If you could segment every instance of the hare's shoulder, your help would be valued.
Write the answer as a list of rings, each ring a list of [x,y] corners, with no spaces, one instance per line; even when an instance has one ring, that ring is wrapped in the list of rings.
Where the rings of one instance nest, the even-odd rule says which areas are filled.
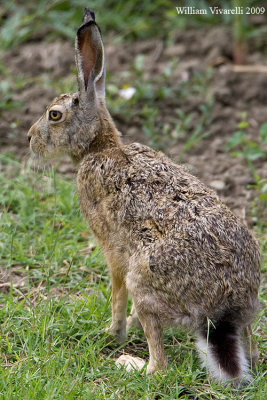
[[[122,146],[122,148],[125,154],[130,157],[139,156],[141,155],[153,158],[157,158],[159,154],[163,154],[164,153],[158,152],[149,147],[145,145],[140,143],[135,142],[130,144]]]
[[[84,159],[78,171],[78,180],[84,180],[88,181],[89,175],[99,175],[103,176],[107,174],[111,177],[113,175],[117,175],[120,171],[124,171],[124,173],[128,170],[139,170],[146,167],[149,162],[158,160],[159,155],[164,155],[155,151],[147,146],[137,143],[133,143],[125,146],[110,148],[98,153],[89,153]]]
[[[116,187],[126,185],[127,189],[129,185],[133,187],[136,195],[138,191],[155,192],[162,193],[163,196],[170,192],[178,192],[186,197],[207,195],[216,198],[216,194],[193,175],[183,166],[175,163],[162,152],[158,152],[145,145],[137,143],[133,143],[125,146],[108,149],[99,153],[88,154],[83,161],[78,173],[78,183],[88,185],[94,184],[107,186],[109,184],[116,184]]]

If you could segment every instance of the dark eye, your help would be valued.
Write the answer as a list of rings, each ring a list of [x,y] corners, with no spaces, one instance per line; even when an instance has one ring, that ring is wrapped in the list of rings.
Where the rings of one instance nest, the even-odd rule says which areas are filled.
[[[73,100],[73,105],[78,105],[79,103],[79,98],[77,97],[76,96]]]
[[[62,117],[62,113],[59,111],[55,110],[51,110],[50,112],[49,110],[49,120],[56,121],[60,120]]]

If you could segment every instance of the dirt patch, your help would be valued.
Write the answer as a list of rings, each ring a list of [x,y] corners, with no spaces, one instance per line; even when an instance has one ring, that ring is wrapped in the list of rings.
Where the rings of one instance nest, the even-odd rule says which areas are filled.
[[[0,292],[3,293],[7,294],[10,290],[11,286],[14,288],[21,288],[26,286],[27,280],[26,275],[24,270],[23,272],[21,268],[22,267],[13,265],[12,268],[12,272],[7,270],[0,266]]]
[[[9,72],[14,75],[19,73],[23,74],[27,77],[36,77],[43,73],[51,74],[55,77],[61,77],[69,73],[74,57],[74,49],[71,43],[58,40],[52,42],[44,43],[36,42],[24,44],[22,47],[18,47],[5,55],[4,60],[8,65]]]
[[[173,85],[178,85],[181,80],[190,78],[195,71],[202,73],[210,66],[216,67],[209,88],[214,97],[214,104],[211,111],[212,122],[210,128],[210,135],[188,151],[182,161],[190,166],[193,172],[215,189],[226,203],[238,214],[248,219],[249,209],[255,193],[246,187],[253,182],[249,168],[242,159],[232,158],[225,150],[226,143],[236,130],[237,124],[240,120],[240,113],[246,111],[249,124],[248,136],[257,142],[259,128],[267,119],[267,73],[238,73],[233,71],[231,62],[232,52],[232,40],[230,32],[225,27],[218,27],[207,30],[190,29],[182,32],[174,32],[171,45],[165,46],[163,42],[157,39],[144,41],[129,45],[128,43],[115,44],[110,36],[106,41],[107,71],[114,76],[123,71],[131,71],[137,55],[144,54],[144,78],[148,81],[153,77],[160,75],[172,60],[176,65],[171,77]],[[24,76],[26,83],[22,89],[15,92],[11,100],[21,101],[21,107],[3,112],[1,116],[0,137],[2,151],[11,151],[22,157],[28,152],[26,133],[30,126],[43,112],[46,106],[57,93],[54,87],[40,83],[40,76],[47,76],[54,80],[66,78],[70,79],[74,65],[74,53],[73,44],[60,40],[51,42],[42,42],[28,43],[6,53],[3,60],[11,76]],[[124,135],[126,143],[134,141],[147,142],[137,115],[132,122],[122,116],[115,118],[118,127]],[[186,113],[196,111],[203,99],[194,96],[185,103],[172,98],[166,100],[161,104],[160,112],[164,120],[172,118],[177,104]],[[249,50],[248,64],[266,64],[266,60],[260,51],[251,46]],[[177,140],[177,143],[166,151],[172,158],[177,159],[183,146],[183,140]],[[257,172],[263,177],[267,178],[267,159],[262,158],[256,162]],[[63,173],[71,171],[71,164],[65,160],[58,169]],[[198,113],[194,121],[197,125]]]

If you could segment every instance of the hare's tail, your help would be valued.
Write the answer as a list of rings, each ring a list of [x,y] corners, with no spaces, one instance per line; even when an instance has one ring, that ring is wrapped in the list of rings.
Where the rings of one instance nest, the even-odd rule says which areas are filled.
[[[226,320],[221,320],[216,323],[216,326],[209,324],[209,327],[198,332],[198,336],[196,344],[202,361],[203,366],[207,368],[212,377],[221,382],[232,380],[232,384],[235,386],[241,386],[250,382],[251,378],[249,371],[249,366],[242,343],[241,338],[240,329],[234,322],[230,322]]]

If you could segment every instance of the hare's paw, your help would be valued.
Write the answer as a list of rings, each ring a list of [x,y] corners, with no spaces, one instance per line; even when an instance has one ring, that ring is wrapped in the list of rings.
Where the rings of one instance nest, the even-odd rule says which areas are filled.
[[[147,366],[146,373],[147,375],[151,375],[156,373],[157,371],[161,371],[166,368],[166,364],[164,363],[161,367],[155,360],[150,360]]]
[[[127,339],[126,330],[125,326],[122,326],[117,324],[115,325],[112,323],[110,327],[106,328],[106,332],[112,336],[116,341],[119,345],[120,344],[124,343]]]
[[[133,305],[129,316],[127,318],[126,329],[127,333],[130,329],[130,328],[134,326],[135,327],[138,329],[142,329],[142,326],[140,322],[134,305]]]
[[[128,332],[133,326],[137,328],[138,329],[142,329],[142,326],[137,315],[138,314],[133,314],[135,315],[131,315],[127,317],[126,331]]]
[[[126,354],[122,355],[116,360],[116,366],[119,367],[124,366],[128,372],[134,370],[141,370],[144,366],[146,362],[142,359],[138,357],[134,357]]]

